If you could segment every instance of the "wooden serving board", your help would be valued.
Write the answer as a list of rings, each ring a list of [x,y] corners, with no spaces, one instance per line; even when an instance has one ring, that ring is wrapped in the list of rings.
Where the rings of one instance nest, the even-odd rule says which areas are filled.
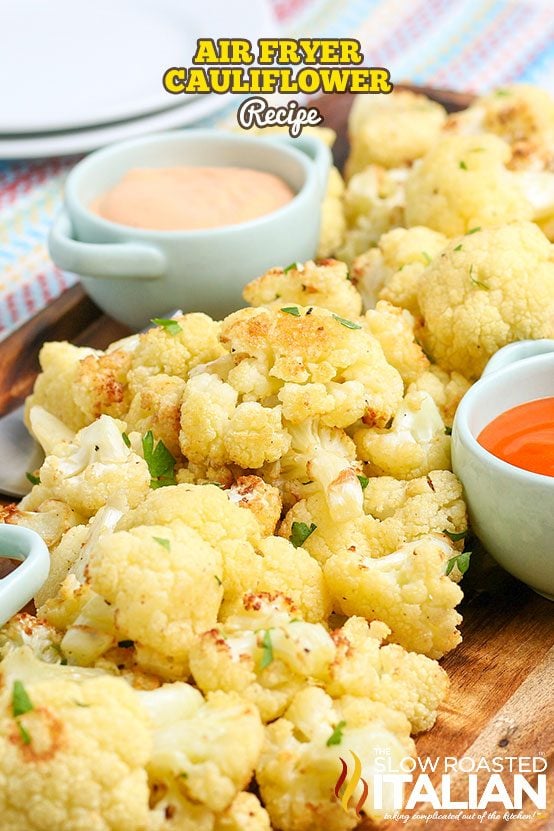
[[[509,828],[513,831],[544,831],[554,828],[554,604],[537,595],[485,558],[475,558],[463,585],[465,596],[461,609],[464,619],[462,627],[463,643],[442,661],[451,681],[450,691],[434,728],[416,741],[421,757],[445,757],[544,756],[548,761],[548,811],[532,820],[503,820],[504,809],[499,809],[500,819],[470,820],[426,820],[391,821],[380,827],[387,830],[406,827],[413,831],[429,827],[446,831],[482,829],[488,831]],[[29,393],[38,369],[38,352],[44,340],[63,339],[100,348],[128,333],[127,329],[102,313],[85,295],[81,287],[76,285],[0,345],[0,414],[11,410]],[[325,125],[335,128],[338,138],[334,151],[336,163],[342,167],[348,151],[346,124],[351,102],[349,94],[319,98],[317,104],[325,119]],[[433,89],[422,89],[426,94],[443,104],[450,111],[462,109],[470,103],[472,96]],[[523,808],[531,812],[532,806],[524,801]]]

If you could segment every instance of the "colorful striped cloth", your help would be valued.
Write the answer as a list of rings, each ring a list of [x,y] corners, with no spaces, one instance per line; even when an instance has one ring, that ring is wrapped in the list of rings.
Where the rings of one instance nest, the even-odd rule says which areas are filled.
[[[554,91],[554,17],[550,0],[425,0],[271,0],[283,34],[295,36],[358,37],[368,64],[388,67],[394,82],[406,81],[460,90],[483,91],[491,87],[517,81],[532,82]],[[0,163],[0,341],[43,308],[76,280],[74,275],[60,272],[48,258],[46,240],[51,219],[60,205],[64,178],[75,162],[76,156],[56,159]]]

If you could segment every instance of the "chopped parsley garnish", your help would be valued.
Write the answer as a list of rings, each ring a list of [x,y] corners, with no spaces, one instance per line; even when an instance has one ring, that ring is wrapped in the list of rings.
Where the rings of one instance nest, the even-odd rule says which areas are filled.
[[[444,431],[447,436],[451,436],[452,434],[452,427],[448,426],[445,426]]]
[[[298,268],[297,267],[297,262],[293,262],[291,263],[283,269],[284,274],[285,273],[288,273],[290,270]]]
[[[125,431],[124,433],[123,431],[122,436],[123,441],[128,448],[132,447],[131,446],[131,443],[128,435]]]
[[[284,313],[299,317],[300,315],[300,311],[298,307],[296,306],[292,306],[290,307],[284,307],[279,310],[283,312],[285,312]]]
[[[334,319],[347,328],[355,330],[356,329],[362,329],[361,325],[347,319],[341,317],[333,313],[332,316]]]
[[[165,486],[176,484],[174,471],[175,459],[161,440],[155,443],[152,431],[150,431],[142,438],[142,446],[144,458],[148,466],[151,478],[150,487],[154,489]]]
[[[31,744],[31,737],[28,731],[22,723],[19,720],[17,723],[18,730],[20,734],[23,744],[27,745]]]
[[[481,226],[477,226],[473,228],[472,228],[467,231],[466,235],[471,235],[478,232],[482,230]]]
[[[510,95],[510,91],[505,89],[499,89],[495,91],[495,95],[499,97],[501,97]]]
[[[294,547],[300,547],[312,533],[316,530],[317,526],[315,523],[311,523],[310,526],[303,522],[293,521],[291,528],[290,540]]]
[[[262,657],[260,663],[260,669],[263,669],[270,665],[274,659],[272,642],[271,641],[271,634],[268,628],[264,633],[261,644],[263,650]]]
[[[471,551],[465,551],[449,559],[446,566],[445,573],[448,577],[456,565],[462,575],[466,573],[470,564]]]
[[[449,531],[444,528],[443,533],[449,537],[453,542],[457,542],[465,538],[467,534],[467,528],[465,531],[458,533]]]
[[[40,476],[35,475],[30,472],[27,472],[26,475],[27,480],[33,485],[37,485],[40,484]]]
[[[12,696],[12,712],[14,717],[20,716],[33,710],[33,705],[22,682],[18,680],[15,680],[13,685]]]
[[[463,160],[459,162],[459,168],[466,171],[468,170],[466,163]]]
[[[431,257],[426,251],[422,251],[421,253],[427,265],[428,265],[432,262],[432,258]]]
[[[368,485],[369,481],[369,477],[362,475],[358,475],[357,477],[360,483],[362,490],[365,490]]]
[[[336,725],[331,735],[328,739],[326,743],[328,747],[339,745],[341,744],[343,734],[343,730],[346,725],[346,721],[342,720]]]
[[[472,283],[478,287],[484,290],[489,290],[489,286],[473,276],[473,271],[474,267],[472,264],[469,269],[469,275]]]
[[[462,244],[458,244],[453,250],[457,252],[458,251],[462,250]]]
[[[118,647],[123,648],[130,648],[134,647],[134,641],[129,639],[125,640],[122,640],[117,643]]]
[[[222,581],[220,577],[218,575],[214,574],[214,577],[220,587],[222,585]]]
[[[153,537],[153,538],[157,543],[168,551],[170,551],[171,547],[171,544],[169,539],[157,537]]]
[[[182,332],[182,328],[178,321],[174,319],[158,318],[154,318],[150,321],[158,326],[163,327],[168,334],[172,336],[177,336]]]

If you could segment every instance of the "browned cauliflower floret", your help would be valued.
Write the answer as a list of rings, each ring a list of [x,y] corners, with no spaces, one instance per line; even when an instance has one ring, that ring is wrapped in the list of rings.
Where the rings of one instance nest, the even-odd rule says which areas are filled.
[[[180,454],[179,434],[180,430],[180,412],[185,384],[185,380],[177,376],[172,376],[162,373],[146,377],[131,400],[125,419],[128,431],[135,431],[143,435],[152,430],[156,438],[161,440],[174,457],[178,458]]]
[[[412,391],[407,393],[389,427],[384,429],[361,427],[355,431],[354,437],[359,457],[370,464],[370,470],[373,475],[389,475],[401,479],[412,479],[423,475],[433,470],[449,470],[451,466],[450,446],[451,440],[440,413],[432,397],[425,391]]]
[[[400,374],[405,384],[410,384],[429,368],[429,361],[415,337],[414,331],[415,321],[411,313],[406,309],[402,309],[382,300],[377,303],[375,309],[370,309],[365,313],[364,323],[369,332],[379,341],[387,360]]]
[[[221,554],[195,531],[177,520],[169,525],[150,523],[105,536],[95,548],[89,566],[89,581],[92,589],[109,603],[115,615],[115,633],[119,641],[129,640],[134,642],[140,667],[166,678],[186,678],[188,652],[197,635],[215,624],[223,595],[222,582],[223,567]]]
[[[351,146],[351,153],[346,166],[347,177],[349,177],[373,163],[389,168],[404,166],[409,164],[426,153],[435,142],[446,119],[446,113],[443,107],[425,96],[408,91],[393,91],[390,95],[356,95],[350,113],[348,126]]]
[[[554,336],[554,262],[553,247],[541,231],[531,223],[513,223],[501,227],[479,230],[451,242],[440,257],[432,263],[421,278],[418,295],[424,323],[419,333],[427,353],[445,370],[458,372],[470,380],[478,379],[491,355],[507,343],[526,338],[548,338]]]
[[[88,348],[74,346],[66,342],[46,342],[39,353],[41,371],[36,380],[33,392],[26,400],[26,422],[29,427],[29,413],[32,407],[40,406],[58,418],[75,433],[91,421],[75,400],[74,389],[82,360],[90,356],[95,357],[98,353]]]
[[[428,370],[422,373],[408,388],[408,393],[419,391],[428,393],[433,399],[446,426],[451,427],[459,402],[472,384],[458,372],[454,371],[449,373],[436,365],[431,365]]]
[[[494,91],[476,99],[469,108],[449,116],[445,125],[445,131],[466,134],[478,134],[484,132],[496,133],[511,145],[512,156],[508,166],[518,169],[554,170],[554,100],[550,93],[535,86],[526,84],[515,84]]]
[[[444,235],[423,226],[415,226],[411,228],[396,228],[383,235],[376,246],[357,257],[352,264],[351,279],[361,294],[365,309],[372,309],[379,299],[386,300],[395,305],[407,309],[417,316],[419,312],[417,297],[417,288],[421,274],[434,258],[442,251],[448,240]]]
[[[333,555],[325,564],[324,573],[337,611],[347,615],[358,615],[367,619],[384,621],[391,631],[390,639],[408,650],[418,652],[437,659],[457,645],[462,639],[457,627],[462,618],[455,610],[463,596],[460,588],[446,573],[449,560],[457,554],[445,538],[426,536],[412,542],[406,543],[393,553],[380,557],[370,557],[355,551],[348,551]]]
[[[269,536],[273,534],[281,516],[282,502],[279,490],[258,476],[252,475],[239,476],[236,481],[226,492],[228,499],[240,507],[250,511],[256,518],[260,526],[263,536]]]
[[[295,504],[281,524],[279,534],[287,538],[293,535],[295,527],[311,529],[302,546],[322,564],[334,555],[342,556],[347,550],[373,557],[380,557],[394,551],[401,545],[430,533],[462,535],[467,529],[467,515],[460,482],[452,472],[438,470],[416,479],[403,481],[388,477],[369,478],[364,493],[364,515],[354,521],[338,522],[332,518],[321,495],[317,494]]]
[[[407,226],[424,225],[452,237],[466,233],[477,227],[490,226],[513,221],[531,219],[533,215],[533,210],[514,174],[506,166],[510,158],[510,147],[501,139],[489,133],[477,136],[451,136],[441,139],[413,169],[406,183],[406,206],[405,213]]]
[[[362,813],[377,819],[392,808],[392,793],[385,786],[383,808],[377,808],[373,793],[375,774],[385,762],[387,771],[399,771],[404,759],[414,754],[415,748],[409,736],[409,723],[403,714],[375,701],[348,696],[333,700],[322,690],[315,687],[306,687],[297,694],[283,717],[266,727],[266,738],[256,770],[256,777],[263,800],[274,827],[286,831],[351,831],[359,825],[360,818],[354,807],[360,800]],[[361,781],[357,786],[347,811],[334,796],[334,789],[341,771],[341,758],[351,760],[350,752],[355,753],[360,761],[362,777],[367,784],[367,799],[363,798]]]
[[[273,392],[283,406],[283,415],[289,422],[298,423],[309,417],[320,416],[323,423],[330,426],[347,427],[359,418],[374,424],[385,424],[392,414],[401,394],[402,384],[400,376],[386,361],[378,342],[363,330],[361,323],[343,318],[327,310],[315,307],[287,306],[278,311],[263,309],[245,309],[231,315],[223,322],[222,339],[235,355],[236,367],[228,373],[228,382],[242,394],[249,392],[242,388],[243,374],[241,370],[242,363],[256,367],[275,383]]]
[[[376,622],[369,626],[363,618],[351,618],[339,629],[329,632],[323,624],[303,622],[293,603],[282,594],[245,594],[242,609],[222,624],[204,633],[194,644],[190,654],[191,670],[196,683],[204,693],[218,689],[238,692],[258,705],[263,721],[271,721],[281,715],[296,693],[310,682],[321,686],[336,699],[344,695],[355,695],[381,702],[405,714],[410,721],[413,732],[429,729],[435,721],[438,706],[446,691],[447,675],[438,665],[426,657],[406,652],[397,645],[381,645],[391,632],[384,624]]]
[[[333,165],[329,171],[326,193],[321,206],[320,233],[317,251],[317,257],[328,257],[333,255],[343,242],[346,226],[343,201],[345,186],[339,170]]]
[[[344,204],[347,227],[343,244],[336,250],[335,255],[350,265],[359,255],[378,242],[381,236],[392,229],[404,224],[404,216],[405,198],[404,187],[408,172],[407,168],[386,169],[377,165],[371,165],[359,173],[356,173],[348,182],[344,198]]]
[[[361,312],[361,297],[350,281],[346,264],[333,259],[328,259],[316,262],[308,261],[304,263],[295,263],[285,268],[273,268],[260,277],[246,285],[243,292],[244,299],[251,305],[256,307],[263,306],[277,310],[292,303],[304,306],[320,306],[346,318],[357,318]]]

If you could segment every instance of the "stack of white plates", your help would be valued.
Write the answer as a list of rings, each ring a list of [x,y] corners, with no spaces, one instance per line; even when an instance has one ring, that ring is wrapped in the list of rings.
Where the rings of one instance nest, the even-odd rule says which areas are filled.
[[[262,0],[93,0],[0,0],[0,30],[2,34],[0,53],[0,159],[33,158],[85,152],[115,141],[161,130],[191,125],[229,104],[230,95],[171,95],[162,88],[162,73],[171,66],[190,66],[197,39],[239,36],[256,43],[257,38],[271,36],[276,32],[269,4]]]

